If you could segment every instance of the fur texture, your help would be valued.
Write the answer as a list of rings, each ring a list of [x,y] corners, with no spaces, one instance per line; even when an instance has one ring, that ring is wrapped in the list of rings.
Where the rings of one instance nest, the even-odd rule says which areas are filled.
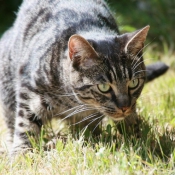
[[[10,135],[9,141],[12,143],[11,153],[14,154],[31,147],[28,135],[38,135],[43,124],[54,117],[58,117],[64,119],[71,119],[73,115],[78,120],[86,120],[97,124],[105,115],[116,121],[131,117],[134,122],[136,115],[135,109],[136,105],[136,101],[142,90],[146,78],[145,67],[142,56],[142,51],[149,27],[149,25],[135,32],[119,35],[118,28],[113,17],[106,4],[100,0],[83,0],[79,1],[73,0],[24,0],[14,24],[3,36],[0,42],[0,92],[1,104],[3,108],[4,115]]]

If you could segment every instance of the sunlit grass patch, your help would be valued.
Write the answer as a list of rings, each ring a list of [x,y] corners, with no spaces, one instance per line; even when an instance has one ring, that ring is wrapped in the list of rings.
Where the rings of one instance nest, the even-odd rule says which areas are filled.
[[[175,171],[175,149],[174,151],[175,143],[175,87],[174,89],[175,81],[175,74],[174,70],[170,68],[170,70],[164,75],[156,80],[147,84],[144,89],[142,94],[138,101],[138,112],[142,121],[140,125],[142,134],[140,139],[129,133],[118,134],[116,131],[115,125],[110,122],[104,126],[102,133],[97,137],[91,134],[88,130],[84,130],[78,135],[72,135],[69,133],[66,138],[61,137],[56,140],[56,144],[54,149],[45,149],[44,143],[48,141],[48,133],[47,135],[48,127],[45,131],[44,128],[41,133],[41,138],[36,142],[32,139],[33,151],[24,155],[20,155],[14,162],[10,162],[10,157],[5,153],[0,156],[0,174],[55,174],[68,174],[75,175],[79,174],[110,175],[117,175],[115,174],[128,175],[133,174],[172,175]]]

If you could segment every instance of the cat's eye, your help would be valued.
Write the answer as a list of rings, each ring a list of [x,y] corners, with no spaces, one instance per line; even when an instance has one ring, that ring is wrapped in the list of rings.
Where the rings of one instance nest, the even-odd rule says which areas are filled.
[[[129,86],[130,89],[132,89],[136,88],[139,84],[139,79],[134,79],[130,81],[128,86]]]
[[[111,88],[109,84],[104,84],[106,83],[102,84],[98,84],[97,86],[100,91],[104,93],[108,92]]]

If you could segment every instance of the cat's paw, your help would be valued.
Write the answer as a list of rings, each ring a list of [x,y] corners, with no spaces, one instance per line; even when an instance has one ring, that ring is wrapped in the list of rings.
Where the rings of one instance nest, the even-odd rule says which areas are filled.
[[[11,157],[15,157],[19,155],[25,155],[27,153],[32,151],[33,150],[31,145],[30,142],[26,141],[26,142],[19,144],[15,142],[14,142],[12,147],[10,151],[10,155]]]

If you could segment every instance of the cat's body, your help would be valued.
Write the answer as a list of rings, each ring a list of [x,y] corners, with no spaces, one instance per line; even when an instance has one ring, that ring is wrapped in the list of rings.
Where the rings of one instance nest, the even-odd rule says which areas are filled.
[[[28,148],[30,144],[26,133],[37,135],[40,131],[41,125],[53,117],[68,118],[72,116],[94,119],[97,121],[106,115],[117,121],[125,118],[130,115],[135,115],[135,103],[141,92],[145,79],[145,68],[142,57],[143,44],[146,38],[149,26],[135,32],[123,35],[118,35],[118,29],[112,16],[105,3],[99,0],[83,0],[79,1],[71,0],[25,0],[20,9],[17,19],[12,28],[4,34],[0,42],[0,97],[7,126],[10,132],[12,147],[12,153]]]

